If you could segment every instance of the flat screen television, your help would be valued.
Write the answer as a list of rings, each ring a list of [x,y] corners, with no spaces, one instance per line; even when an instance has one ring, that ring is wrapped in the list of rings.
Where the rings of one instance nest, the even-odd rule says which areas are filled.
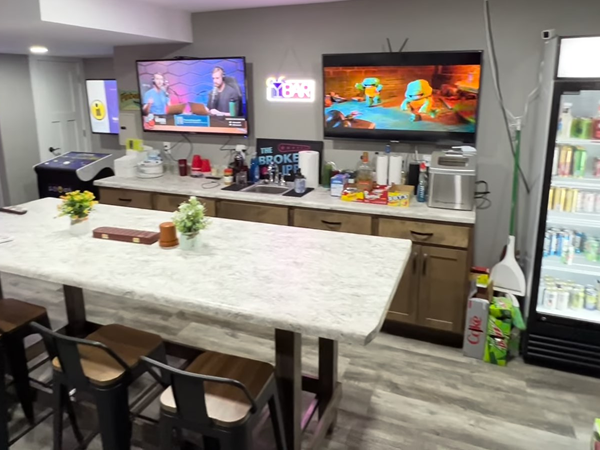
[[[482,51],[466,51],[462,52],[422,52],[355,54],[335,54],[323,55],[324,108],[324,134],[326,138],[365,139],[407,142],[454,143],[474,143],[476,138],[482,62]]]
[[[92,133],[103,134],[119,134],[119,98],[116,79],[107,79],[103,80],[97,79],[88,79],[86,83],[87,101],[91,126]]]
[[[149,132],[166,132],[238,135],[248,135],[248,113],[245,57],[232,57],[228,58],[159,60],[155,61],[136,61],[142,111],[143,129]]]

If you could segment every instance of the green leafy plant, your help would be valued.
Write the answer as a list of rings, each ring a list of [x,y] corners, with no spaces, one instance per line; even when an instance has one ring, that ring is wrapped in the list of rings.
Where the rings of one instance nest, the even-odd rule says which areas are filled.
[[[60,197],[62,203],[58,206],[59,216],[68,216],[73,220],[82,220],[87,218],[97,203],[94,194],[88,191],[81,192],[77,190],[77,191],[70,192]]]
[[[196,234],[207,227],[210,223],[208,219],[205,215],[205,207],[196,197],[192,196],[187,202],[182,203],[174,214],[173,221],[177,230],[183,234]]]

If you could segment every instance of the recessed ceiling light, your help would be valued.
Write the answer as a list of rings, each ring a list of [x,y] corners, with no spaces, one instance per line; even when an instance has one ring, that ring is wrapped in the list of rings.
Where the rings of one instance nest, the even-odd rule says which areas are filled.
[[[37,46],[31,46],[29,49],[31,53],[36,54],[44,54],[48,52],[48,48],[44,46],[39,46],[35,45]]]

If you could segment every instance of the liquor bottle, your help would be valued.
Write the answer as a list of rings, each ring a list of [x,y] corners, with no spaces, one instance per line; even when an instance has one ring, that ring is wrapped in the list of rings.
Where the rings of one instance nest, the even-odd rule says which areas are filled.
[[[592,139],[595,139],[600,140],[600,104],[599,102],[598,111],[596,115],[593,119],[592,132]]]
[[[364,152],[362,157],[362,161],[357,170],[356,179],[357,187],[362,190],[369,191],[372,189],[373,183],[373,170],[369,163],[369,159],[368,152]]]
[[[427,201],[428,187],[428,181],[427,168],[425,162],[422,162],[420,166],[419,180],[418,184],[417,193],[417,201],[423,203]]]

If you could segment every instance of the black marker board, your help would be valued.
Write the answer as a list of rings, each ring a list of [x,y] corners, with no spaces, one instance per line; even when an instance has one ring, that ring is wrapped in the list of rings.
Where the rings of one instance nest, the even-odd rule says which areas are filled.
[[[266,139],[258,138],[256,144],[258,161],[260,166],[267,166],[273,161],[278,165],[280,172],[287,176],[297,172],[298,168],[298,153],[301,151],[315,151],[319,152],[319,167],[322,168],[324,141],[289,140],[277,139]],[[321,173],[319,173],[319,183],[321,177]]]

